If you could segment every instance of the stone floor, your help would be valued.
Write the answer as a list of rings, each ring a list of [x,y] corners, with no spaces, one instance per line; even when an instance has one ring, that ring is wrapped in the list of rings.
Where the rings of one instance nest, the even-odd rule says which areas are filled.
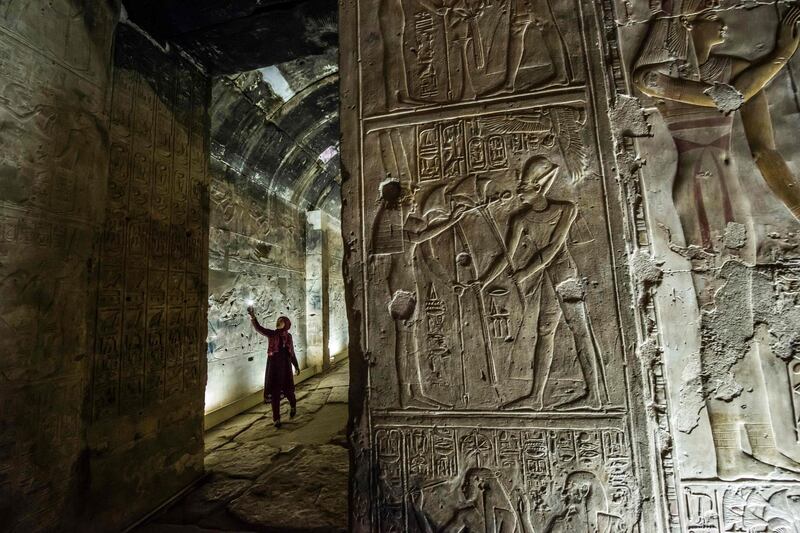
[[[327,373],[310,379],[297,386],[298,407],[295,420],[288,417],[288,405],[284,400],[282,412],[283,428],[273,428],[269,406],[260,405],[210,430],[206,435],[206,477],[201,484],[171,507],[135,531],[139,533],[204,532],[220,531],[305,533],[310,532],[344,532],[347,528],[347,489],[349,464],[345,431],[348,409],[347,405],[349,369],[346,360]]]

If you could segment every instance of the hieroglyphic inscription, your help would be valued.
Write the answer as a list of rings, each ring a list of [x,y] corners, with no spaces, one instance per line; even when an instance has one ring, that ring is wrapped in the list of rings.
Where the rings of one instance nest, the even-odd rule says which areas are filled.
[[[632,473],[631,453],[624,432],[618,429],[512,428],[506,427],[460,428],[426,426],[414,427],[388,427],[375,430],[377,506],[378,531],[404,530],[401,524],[413,531],[457,530],[464,527],[477,531],[559,531],[561,527],[571,531],[624,531],[630,524],[639,498]]]
[[[683,501],[686,511],[686,520],[685,531],[692,533],[748,533],[754,531],[796,531],[800,526],[800,485],[775,483],[767,484],[736,484],[695,485],[689,484],[683,488]]]
[[[187,390],[193,390],[202,380],[205,332],[207,211],[207,83],[194,66],[137,51],[128,28],[121,29],[127,36],[117,48],[113,88],[111,148],[109,174],[109,200],[101,253],[97,328],[94,365],[93,417],[102,418],[139,410]]]
[[[113,34],[114,16],[113,12],[105,6],[92,2],[76,2],[69,0],[6,0],[0,6],[0,31],[7,33],[37,52],[55,61],[73,74],[79,76],[92,83],[100,85],[107,81],[107,62],[110,58],[110,53]]]
[[[0,216],[0,372],[0,506],[5,528],[22,531],[69,529],[77,511],[71,506],[77,486],[82,483],[79,464],[85,437],[83,411],[89,379],[91,287],[89,283],[94,233],[101,214],[108,157],[105,99],[115,9],[111,4],[12,0],[0,2]]]

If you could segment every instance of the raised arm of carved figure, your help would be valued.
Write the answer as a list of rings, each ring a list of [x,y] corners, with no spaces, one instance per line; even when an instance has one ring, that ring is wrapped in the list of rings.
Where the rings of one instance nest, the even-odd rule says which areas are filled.
[[[776,45],[772,52],[746,68],[740,73],[734,77],[732,84],[744,97],[744,102],[748,101],[771,82],[772,80],[789,61],[800,45],[800,33],[797,26],[800,21],[800,6],[795,5],[786,12],[779,24]]]
[[[430,223],[426,223],[422,218],[409,218],[404,225],[404,230],[409,241],[416,244],[432,239],[453,226],[459,222],[469,207],[462,204],[456,206],[448,216]]]
[[[660,65],[650,65],[635,69],[633,76],[633,81],[636,87],[643,93],[651,97],[660,98],[706,107],[716,107],[714,100],[706,92],[713,86],[704,82],[672,77],[659,72]]]
[[[525,265],[518,267],[516,271],[520,276],[520,281],[524,280],[540,271],[549,265],[563,247],[569,234],[569,230],[576,218],[578,211],[576,205],[569,202],[557,202],[551,201],[551,205],[557,208],[561,209],[561,215],[553,231],[552,237],[548,244],[541,248],[538,253],[532,255]]]

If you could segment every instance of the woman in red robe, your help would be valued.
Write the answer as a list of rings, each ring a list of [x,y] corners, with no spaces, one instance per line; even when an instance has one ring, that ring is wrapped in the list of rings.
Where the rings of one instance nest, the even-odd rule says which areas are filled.
[[[291,325],[289,318],[283,316],[278,319],[275,330],[268,329],[260,325],[251,306],[247,308],[253,326],[258,333],[268,337],[268,353],[265,377],[264,401],[271,404],[274,424],[276,428],[281,428],[280,411],[280,402],[282,397],[286,397],[290,405],[290,417],[294,418],[296,411],[296,402],[292,368],[299,374],[299,366],[295,355],[292,338],[289,332]]]

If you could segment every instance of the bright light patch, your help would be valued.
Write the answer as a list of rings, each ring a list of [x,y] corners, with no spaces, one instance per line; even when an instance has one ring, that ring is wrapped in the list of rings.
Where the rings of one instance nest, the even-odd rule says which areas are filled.
[[[327,148],[320,154],[319,158],[323,163],[327,163],[329,161],[338,154],[338,148],[332,145]]]
[[[285,102],[291,99],[296,93],[290,86],[288,82],[279,69],[275,66],[271,66],[259,69],[265,82],[269,84],[273,91]]]

